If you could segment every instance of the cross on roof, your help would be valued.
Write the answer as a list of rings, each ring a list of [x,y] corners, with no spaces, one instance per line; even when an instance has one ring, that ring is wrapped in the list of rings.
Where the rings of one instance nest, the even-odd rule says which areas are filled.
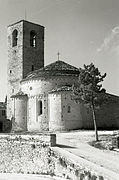
[[[25,20],[27,20],[27,12],[25,7]]]
[[[57,53],[58,57],[58,62],[59,60],[60,52],[59,54],[59,52]]]

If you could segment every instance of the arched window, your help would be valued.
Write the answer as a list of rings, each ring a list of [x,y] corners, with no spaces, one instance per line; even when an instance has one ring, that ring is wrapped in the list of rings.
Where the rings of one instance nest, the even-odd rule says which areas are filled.
[[[32,71],[34,71],[34,65],[32,65]]]
[[[70,113],[71,113],[71,106],[68,106],[67,108],[67,112]]]
[[[40,116],[42,113],[42,101],[40,101]]]
[[[42,102],[40,99],[38,102],[38,115],[41,115],[43,113],[43,109],[42,111],[43,107]]]
[[[12,34],[12,47],[17,46],[18,35],[18,31],[15,29]]]
[[[31,31],[30,34],[30,46],[35,47],[36,47],[36,32],[35,31]]]

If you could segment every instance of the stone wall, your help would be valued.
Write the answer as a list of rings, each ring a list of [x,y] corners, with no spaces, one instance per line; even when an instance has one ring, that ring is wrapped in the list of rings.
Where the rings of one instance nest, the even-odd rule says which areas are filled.
[[[55,135],[31,135],[33,136],[27,135],[1,135],[0,138],[0,172],[3,173],[22,173],[41,174],[52,174],[52,172],[49,168],[50,160],[50,146],[54,145],[56,142]]]
[[[13,106],[13,117],[15,118],[12,118],[12,131],[27,131],[27,96],[23,95],[20,95],[13,98],[14,105]]]
[[[102,106],[100,107],[102,108],[97,109],[96,113],[97,123],[98,128],[103,129],[118,129],[119,127],[119,99],[118,96],[115,102],[111,102],[106,104]]]
[[[48,77],[40,77],[37,79],[33,79],[25,81],[22,81],[21,84],[21,91],[25,93],[23,94],[28,94],[30,96],[38,96],[36,95],[47,93],[53,89],[57,88],[58,87],[65,86],[69,85],[69,86],[73,85],[73,84],[78,82],[78,77],[74,76],[68,77],[70,76],[52,76]]]
[[[51,150],[52,157],[52,161],[55,162],[54,167],[54,174],[57,176],[63,177],[64,179],[77,180],[117,180],[119,179],[119,175],[114,172],[111,171],[95,164],[89,161],[85,160],[85,159],[72,154],[72,153],[69,152],[64,150],[57,147],[52,147]]]
[[[81,112],[83,108],[82,107],[81,103],[78,103],[72,99],[72,92],[70,91],[61,91],[59,92],[54,92],[49,94],[49,129],[52,130],[64,130],[77,129],[82,128],[83,119],[82,118],[82,114]],[[86,114],[83,114],[83,116],[86,116]],[[69,110],[67,109],[70,108]],[[53,112],[52,110],[53,108]]]
[[[18,24],[14,24],[14,25],[8,27],[8,33],[7,31],[8,39],[8,66],[7,75],[8,79],[7,90],[7,118],[10,119],[12,118],[12,112],[11,105],[12,101],[11,96],[16,93],[18,92],[20,84],[20,80],[21,80],[23,76],[22,77],[22,73],[23,51],[23,22],[19,22]],[[12,34],[14,30],[17,30],[18,32],[17,46],[12,47]]]
[[[28,119],[27,123],[27,127],[28,131],[36,131],[38,132],[44,130],[44,131],[49,130],[48,114],[47,101],[47,95],[43,94],[44,95],[41,95],[33,97],[34,96],[30,97],[29,97],[28,101],[28,105],[27,118]],[[42,114],[39,113],[40,109],[39,104],[40,101],[42,101]]]
[[[72,76],[71,75],[70,80],[68,76],[62,76],[64,77],[58,76],[50,76],[52,77],[42,78],[44,77],[39,77],[39,79],[30,80],[21,82],[21,90],[26,94],[28,94],[28,109],[27,113],[28,117],[27,116],[28,123],[27,123],[29,132],[30,131],[37,131],[48,130],[49,128],[49,117],[52,116],[48,113],[50,113],[48,106],[48,92],[55,88],[60,86],[71,85],[77,82],[78,78],[79,77]],[[42,102],[42,112],[43,112],[40,116],[38,113],[38,101],[41,100]]]
[[[90,162],[82,158],[72,154],[58,147],[50,147],[55,145],[55,135],[45,135],[41,134],[43,135],[1,135],[0,138],[0,173],[13,173],[34,174],[44,174],[53,176],[62,177],[63,179],[78,180],[113,180],[118,180],[119,178],[117,174],[106,169]]]
[[[109,96],[110,99],[99,107],[96,107],[96,120],[98,129],[110,129],[110,130],[114,129],[118,129],[119,127],[119,97],[117,96],[112,95],[108,94],[106,95]],[[92,117],[92,113],[91,108],[87,105],[85,105],[84,104],[85,108],[84,107],[82,111],[83,123],[83,128],[86,129],[94,129],[94,125]]]
[[[82,111],[82,107],[81,103],[78,103],[72,99],[72,96],[73,92],[71,91],[67,91],[69,92],[64,91],[62,94],[62,98],[61,96],[62,100],[62,121],[65,121],[65,127],[67,130],[74,129],[80,129],[82,128],[82,124],[83,120],[81,112]]]
[[[48,101],[49,117],[49,130],[53,131],[58,130],[65,130],[65,121],[62,121],[62,113],[61,98],[61,94],[59,93],[51,93],[53,94],[49,94],[48,97]]]
[[[23,64],[23,78],[25,78],[26,77],[28,73],[32,71],[32,67],[33,65],[33,70],[35,70],[39,69],[44,66],[44,27],[40,25],[25,21],[24,20],[23,33],[24,31],[23,42],[23,61],[24,59]],[[36,46],[34,47],[30,46],[30,32],[33,31],[36,33]]]

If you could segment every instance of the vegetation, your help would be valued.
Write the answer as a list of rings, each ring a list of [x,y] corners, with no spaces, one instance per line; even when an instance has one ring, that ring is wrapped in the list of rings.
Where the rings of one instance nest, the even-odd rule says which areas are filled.
[[[106,90],[102,88],[102,84],[101,83],[104,79],[106,77],[106,73],[103,75],[101,75],[100,71],[95,67],[93,63],[89,64],[91,65],[84,65],[84,68],[82,69],[80,69],[79,82],[78,86],[75,86],[74,84],[73,91],[74,89],[74,94],[79,96],[80,100],[84,102],[89,104],[92,110],[93,120],[95,132],[95,140],[98,141],[98,135],[96,119],[96,115],[95,111],[97,106],[99,106],[105,101],[106,95]]]

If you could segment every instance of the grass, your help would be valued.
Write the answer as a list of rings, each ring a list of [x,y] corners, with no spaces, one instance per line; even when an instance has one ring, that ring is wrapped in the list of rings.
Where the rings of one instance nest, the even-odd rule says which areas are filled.
[[[113,150],[112,140],[113,136],[114,135],[100,135],[99,137],[99,141],[92,141],[88,142],[88,144],[96,148],[103,150]]]

